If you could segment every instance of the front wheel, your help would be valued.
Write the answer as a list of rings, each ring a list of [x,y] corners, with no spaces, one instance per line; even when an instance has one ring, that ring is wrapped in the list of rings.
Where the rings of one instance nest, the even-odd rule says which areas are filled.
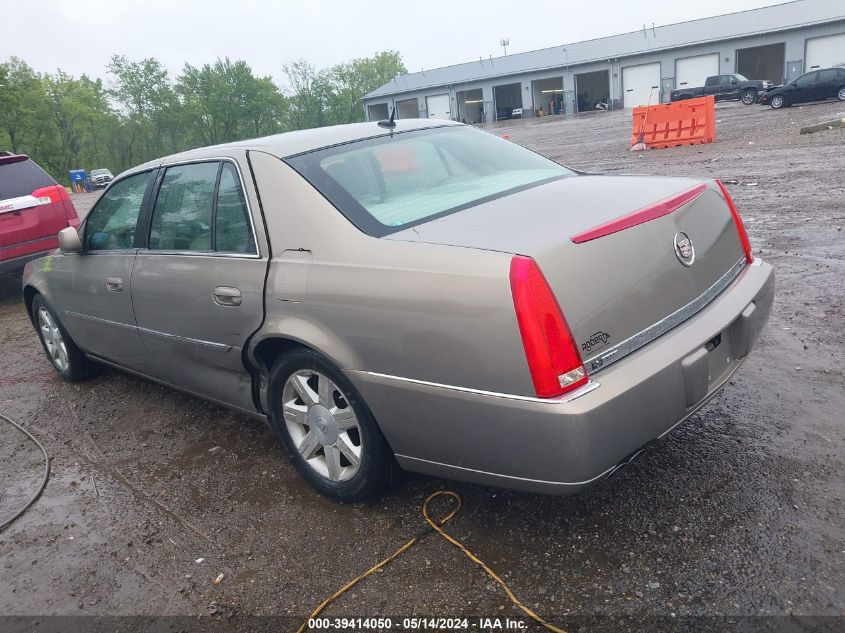
[[[785,98],[781,95],[776,95],[771,98],[770,103],[771,108],[775,109],[779,109],[785,106],[786,102]]]
[[[303,349],[286,353],[276,363],[271,373],[269,388],[270,417],[276,433],[297,470],[318,492],[340,501],[350,502],[374,496],[390,484],[396,467],[391,451],[366,404],[351,382],[337,369],[313,350]]]
[[[837,97],[839,101],[845,101],[845,86],[844,86],[839,89],[837,93]]]
[[[757,96],[756,91],[752,90],[747,90],[742,93],[741,98],[742,103],[746,105],[750,105],[754,104],[757,100]]]
[[[88,359],[81,350],[77,347],[52,309],[41,295],[37,295],[33,300],[31,309],[34,324],[46,355],[53,366],[63,379],[69,382],[74,382],[88,378],[100,372],[100,366]]]

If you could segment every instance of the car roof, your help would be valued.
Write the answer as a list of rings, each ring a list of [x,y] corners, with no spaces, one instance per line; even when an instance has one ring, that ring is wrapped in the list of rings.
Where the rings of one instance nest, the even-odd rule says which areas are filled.
[[[266,152],[279,158],[284,158],[326,147],[370,138],[419,129],[447,126],[461,126],[461,123],[440,119],[396,119],[394,129],[380,126],[374,122],[348,124],[294,131],[270,136],[198,148],[152,160],[122,172],[118,177],[168,164],[215,157],[224,157],[232,150],[242,151],[247,150]]]

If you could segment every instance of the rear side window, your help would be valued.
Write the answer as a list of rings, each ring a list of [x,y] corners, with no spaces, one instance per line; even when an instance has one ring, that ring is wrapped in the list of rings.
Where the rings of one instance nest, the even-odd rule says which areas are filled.
[[[819,82],[831,82],[835,81],[840,77],[838,69],[826,69],[820,71],[819,76]]]
[[[256,249],[244,193],[235,166],[225,161],[221,170],[215,221],[215,250],[223,252],[242,253],[255,253]]]
[[[0,161],[0,200],[30,195],[37,189],[45,187],[57,184],[44,170],[33,161],[29,159],[14,162],[4,161]]]
[[[146,190],[149,182],[150,171],[130,176],[112,185],[103,195],[88,216],[85,226],[85,249],[92,251],[130,249],[134,247],[135,234],[139,215]]]
[[[314,151],[287,159],[288,163],[316,188],[355,225],[367,234],[379,237],[521,190],[573,175],[570,170],[529,150],[491,134],[463,126],[449,126],[387,135]]]
[[[220,162],[206,162],[170,167],[166,170],[156,200],[153,212],[149,242],[149,249],[156,250],[197,251],[213,251],[212,230],[212,218],[215,187],[220,166]]]
[[[245,196],[237,169],[231,162],[212,161],[175,166],[167,169],[161,183],[153,211],[149,241],[149,249],[167,251],[222,252],[252,254],[257,252]]]

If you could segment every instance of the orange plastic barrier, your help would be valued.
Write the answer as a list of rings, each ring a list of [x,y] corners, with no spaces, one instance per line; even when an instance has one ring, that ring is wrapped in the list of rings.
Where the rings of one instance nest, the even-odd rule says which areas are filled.
[[[650,148],[663,148],[676,146],[708,143],[716,141],[715,100],[712,95],[704,97],[679,101],[668,104],[658,104],[647,107],[638,107],[633,109],[633,118],[632,145],[638,142],[640,134],[643,134],[645,145]]]

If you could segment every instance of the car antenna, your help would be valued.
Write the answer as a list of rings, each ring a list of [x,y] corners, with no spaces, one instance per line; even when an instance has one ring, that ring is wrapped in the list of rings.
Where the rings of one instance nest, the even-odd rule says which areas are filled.
[[[389,119],[382,120],[378,121],[377,125],[381,127],[390,128],[390,129],[395,128],[396,124],[394,120],[395,119],[396,109],[395,104],[389,118]]]

